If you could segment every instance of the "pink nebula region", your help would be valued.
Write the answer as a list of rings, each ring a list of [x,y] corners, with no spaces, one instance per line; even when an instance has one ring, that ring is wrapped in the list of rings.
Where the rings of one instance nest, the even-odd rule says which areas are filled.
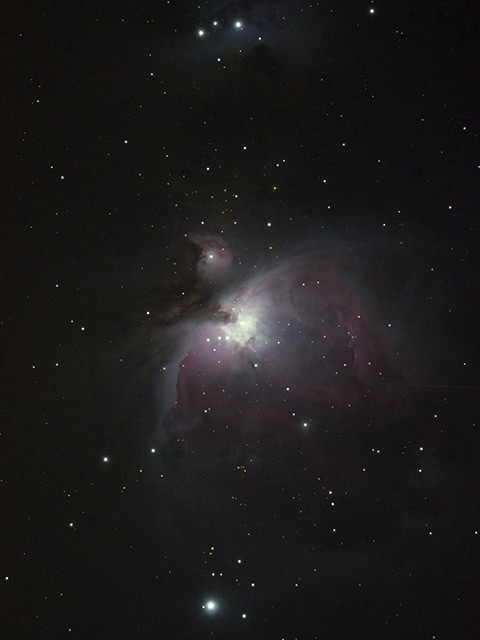
[[[176,385],[176,404],[164,418],[164,429],[181,449],[182,455],[208,459],[209,454],[232,456],[240,448],[269,440],[279,443],[288,442],[289,436],[301,429],[317,430],[346,414],[386,401],[388,384],[402,379],[392,366],[388,343],[376,327],[381,326],[378,315],[364,300],[371,299],[359,285],[342,253],[318,252],[291,258],[218,296],[212,313],[195,324],[188,351],[179,358]],[[230,268],[231,256],[227,247],[210,241],[203,249],[198,268],[200,273],[216,278],[217,271]]]

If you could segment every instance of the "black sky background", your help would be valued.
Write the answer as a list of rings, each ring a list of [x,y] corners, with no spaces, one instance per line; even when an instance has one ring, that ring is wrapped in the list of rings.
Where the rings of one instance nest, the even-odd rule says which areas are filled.
[[[478,218],[478,9],[468,3],[267,2],[19,3],[4,9],[1,30],[3,69],[2,122],[2,351],[0,483],[2,502],[0,636],[7,638],[381,638],[476,638],[479,621],[478,550],[479,513]],[[181,361],[226,290],[248,290],[254,280],[281,267],[294,271],[297,257],[310,259],[315,252],[326,253],[370,314],[368,330],[386,342],[392,385],[367,385],[367,400],[334,414],[313,406],[311,431],[276,431],[269,416],[257,441],[243,425],[229,454],[230,439],[208,440],[207,424],[174,422],[172,438],[165,420]],[[223,239],[233,253],[232,275],[227,288],[205,284],[195,274],[199,256],[189,239],[203,234]],[[283,416],[276,398],[258,403],[266,415]],[[203,607],[211,599],[219,608],[211,614]],[[275,372],[288,375],[289,358]],[[244,389],[235,381],[231,398]]]

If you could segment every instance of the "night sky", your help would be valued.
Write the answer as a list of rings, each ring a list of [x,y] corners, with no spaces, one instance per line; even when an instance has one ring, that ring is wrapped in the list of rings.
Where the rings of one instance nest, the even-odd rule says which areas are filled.
[[[478,12],[472,3],[427,0],[308,2],[294,0],[11,3],[2,16],[2,174],[0,526],[0,638],[309,640],[478,638],[480,625],[480,476],[479,197],[480,193]]]

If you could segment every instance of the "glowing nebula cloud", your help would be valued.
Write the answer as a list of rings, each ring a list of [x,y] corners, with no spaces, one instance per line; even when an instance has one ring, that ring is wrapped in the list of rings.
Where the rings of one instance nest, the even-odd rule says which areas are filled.
[[[203,281],[215,284],[220,284],[226,281],[229,276],[232,259],[232,255],[230,250],[223,238],[208,236],[197,236],[193,235],[189,240],[200,249],[200,252],[196,266],[196,272],[198,277]]]
[[[179,454],[205,461],[231,456],[250,441],[273,437],[282,442],[296,425],[317,424],[330,418],[333,412],[348,412],[367,402],[378,402],[383,384],[401,379],[390,363],[389,345],[377,329],[378,319],[367,300],[371,299],[355,279],[355,263],[348,252],[340,250],[309,250],[285,259],[282,263],[228,285],[232,267],[232,254],[223,239],[204,237],[192,239],[198,246],[197,275],[204,283],[215,287],[215,293],[204,306],[209,310],[191,324],[184,350],[180,349],[170,366],[175,368],[176,400],[163,419],[163,428],[171,441],[175,442]]]

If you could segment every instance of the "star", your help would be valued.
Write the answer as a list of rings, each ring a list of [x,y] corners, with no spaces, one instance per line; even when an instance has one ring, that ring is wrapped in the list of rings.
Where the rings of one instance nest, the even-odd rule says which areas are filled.
[[[211,614],[215,613],[218,609],[218,605],[216,601],[212,600],[208,600],[202,607],[205,611]]]

